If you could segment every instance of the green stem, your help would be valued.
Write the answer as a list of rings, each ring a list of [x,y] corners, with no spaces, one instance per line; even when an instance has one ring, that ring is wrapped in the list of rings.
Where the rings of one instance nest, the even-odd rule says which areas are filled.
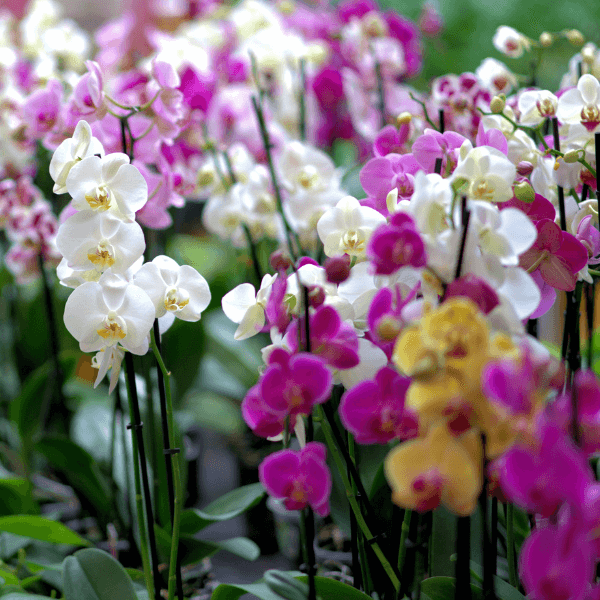
[[[134,471],[135,497],[136,511],[140,541],[140,554],[141,554],[146,585],[150,600],[156,600],[154,585],[154,580],[150,563],[148,544],[144,519],[144,510],[139,462],[139,455],[137,439],[136,435],[131,435]],[[131,403],[131,392],[128,378],[125,378],[127,387],[128,396],[130,407],[130,414],[133,414]]]
[[[355,565],[353,563],[353,571],[360,569],[362,581],[367,583],[368,569],[368,564],[366,558],[366,550],[364,542],[364,538],[356,528],[356,519],[352,518],[352,524],[355,526],[352,528],[351,535],[355,537],[352,541],[352,546],[356,545],[361,558],[359,564]],[[354,437],[350,432],[347,436],[348,446],[348,451],[350,459],[355,466],[357,467],[355,442]],[[358,489],[355,481],[352,479],[348,467],[347,471],[352,485],[352,491],[355,498],[358,497]],[[350,516],[354,517],[353,512]]]
[[[293,231],[284,213],[280,188],[278,182],[275,169],[271,150],[272,146],[267,129],[262,107],[257,98],[253,95],[252,100],[255,113],[256,114],[263,143],[265,150],[270,176],[274,191],[278,210],[282,218],[289,250],[294,262],[298,259],[292,241],[293,235],[297,246],[301,253],[301,247],[297,236]]]
[[[168,600],[174,600],[177,581],[176,571],[179,540],[179,532],[182,503],[182,493],[181,478],[178,451],[171,453],[171,461],[173,470],[174,490],[174,505],[172,531],[172,539],[170,556],[168,586]],[[171,374],[167,369],[160,353],[157,347],[153,329],[151,331],[151,346],[159,366],[163,375],[166,394],[167,410],[167,422],[169,430],[169,442],[171,450],[175,450],[175,444],[172,399],[170,381]]]
[[[346,474],[346,468],[335,443],[331,429],[321,406],[317,405],[315,408],[317,417],[319,418],[329,451],[335,462],[344,486],[350,506],[356,517],[357,523],[366,539],[371,540],[373,536],[363,516],[355,497],[349,480]],[[389,578],[397,593],[400,588],[400,582],[393,569],[380,547],[378,542],[375,539],[372,544],[372,548]]]
[[[518,584],[515,549],[514,530],[514,506],[510,503],[506,505],[506,518],[507,540],[507,553],[509,573],[509,582],[513,587],[518,588]]]
[[[410,528],[410,524],[413,510],[406,509],[404,515],[401,531],[401,535],[400,540],[398,556],[398,571],[402,574],[406,558],[407,551],[407,547],[406,543],[408,536]]]

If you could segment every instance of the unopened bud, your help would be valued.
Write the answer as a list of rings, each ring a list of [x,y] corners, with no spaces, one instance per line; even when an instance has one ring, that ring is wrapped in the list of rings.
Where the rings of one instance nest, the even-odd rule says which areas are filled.
[[[404,111],[397,116],[396,120],[396,124],[398,128],[403,125],[409,125],[412,120],[412,116],[410,112]]]
[[[572,149],[564,153],[563,159],[565,163],[574,163],[578,161],[580,157],[580,154],[579,150]]]
[[[553,43],[554,39],[552,35],[548,32],[542,32],[542,33],[539,38],[539,42],[542,47],[548,47]]]
[[[530,183],[524,181],[514,186],[514,193],[516,198],[521,201],[528,203],[532,203],[535,199],[535,192],[533,188]]]
[[[506,103],[505,99],[500,96],[494,96],[490,103],[490,108],[491,112],[495,114],[499,114],[503,112]]]
[[[586,44],[581,51],[582,60],[589,64],[593,63],[595,59],[595,52],[593,44]]]
[[[578,47],[583,45],[585,41],[583,34],[579,30],[573,29],[565,32],[566,37],[571,44]]]
[[[319,286],[315,285],[309,287],[309,302],[310,306],[316,309],[322,305],[325,301],[326,297],[324,289]]]
[[[381,319],[377,326],[377,334],[380,339],[387,342],[392,341],[397,337],[400,332],[401,328],[401,322],[393,317],[388,316]]]
[[[458,194],[469,184],[469,180],[468,180],[464,178],[457,178],[452,181],[451,185],[455,193]]]
[[[525,177],[529,176],[532,172],[534,168],[533,164],[531,162],[525,161],[520,161],[517,165],[517,172],[519,176]]]
[[[291,259],[288,254],[281,250],[277,250],[271,254],[270,259],[270,264],[274,271],[278,272],[282,271],[286,271],[292,264]]]
[[[339,284],[347,280],[350,274],[350,255],[344,255],[328,258],[325,262],[325,266],[326,278],[329,283]]]

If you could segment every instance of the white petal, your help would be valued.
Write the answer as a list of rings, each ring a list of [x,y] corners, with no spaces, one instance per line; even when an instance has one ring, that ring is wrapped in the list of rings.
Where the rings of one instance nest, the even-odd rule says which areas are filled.
[[[85,199],[86,195],[93,194],[98,186],[102,184],[102,179],[101,175],[102,167],[102,160],[94,155],[83,159],[72,167],[66,180],[66,187],[73,200],[73,206],[79,210],[91,208]]]
[[[162,278],[160,268],[153,262],[146,262],[137,272],[134,276],[133,280],[134,284],[144,290],[153,303],[156,313],[156,318],[160,318],[167,312],[164,303],[164,298],[167,288],[167,286]]]
[[[577,89],[580,93],[583,101],[586,104],[598,104],[598,93],[600,89],[600,85],[597,79],[592,74],[585,74],[578,80]]]
[[[132,215],[143,207],[146,203],[148,199],[148,189],[147,182],[137,168],[133,165],[123,165],[109,182],[110,188],[114,195],[118,208],[124,215],[128,216]]]
[[[123,303],[119,309],[119,316],[125,320],[127,327],[126,337],[120,340],[121,345],[135,353],[134,350],[147,343],[147,337],[153,325],[155,317],[155,311],[153,303],[145,292],[133,284],[129,284],[126,290]]]
[[[254,305],[247,310],[234,335],[234,340],[243,340],[255,335],[261,331],[265,323],[265,317],[263,308],[259,305]]]
[[[226,294],[222,299],[222,307],[223,311],[228,318],[235,323],[241,323],[247,311],[256,304],[256,292],[254,286],[248,283],[245,283],[238,286]]]
[[[180,266],[178,281],[178,288],[184,289],[189,295],[189,303],[180,311],[175,315],[185,321],[196,321],[200,319],[200,314],[209,306],[211,299],[211,293],[207,282],[195,269],[187,265]]]
[[[76,340],[80,342],[84,340],[88,342],[95,341],[97,337],[103,342],[96,332],[102,321],[108,313],[108,309],[102,297],[102,288],[97,282],[86,282],[74,290],[69,297],[65,305],[64,318],[64,322],[67,329]],[[99,348],[103,347],[104,343]]]
[[[530,248],[535,243],[537,236],[537,229],[528,216],[519,209],[511,207],[500,211],[501,225],[498,229],[498,233],[506,238],[509,242],[515,254],[520,255]]]

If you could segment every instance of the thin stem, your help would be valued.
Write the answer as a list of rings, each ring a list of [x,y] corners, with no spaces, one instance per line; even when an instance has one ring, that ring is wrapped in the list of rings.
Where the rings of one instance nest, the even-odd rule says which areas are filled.
[[[172,447],[169,432],[166,392],[164,374],[157,361],[157,378],[160,402],[163,448],[168,486],[168,492],[171,522],[171,526],[173,525],[175,502],[175,494],[173,472],[173,467],[170,452]],[[161,343],[158,319],[155,319],[151,336],[152,343],[159,355],[161,351]],[[177,567],[177,588],[179,597],[183,597],[183,588],[180,558],[178,556]]]
[[[257,98],[253,95],[252,100],[253,106],[259,125],[265,151],[272,184],[274,189],[275,197],[278,209],[283,221],[288,245],[290,253],[294,262],[296,262],[297,258],[292,240],[294,233],[284,213],[281,192],[278,182],[275,169],[271,150],[272,146],[269,136],[262,108]],[[298,249],[300,249],[299,241],[295,235]]]
[[[461,240],[460,243],[458,260],[456,265],[455,274],[455,279],[458,279],[461,275],[464,253],[468,231],[468,227],[470,219],[470,211],[466,207],[466,198],[464,195],[461,200],[462,204],[462,227],[463,227]]]
[[[590,284],[586,282],[585,287],[586,312],[588,333],[587,358],[587,368],[592,370],[593,360],[593,341],[594,319],[595,291],[595,283]]]
[[[492,561],[496,557],[492,555],[491,543],[489,530],[488,517],[487,484],[487,479],[486,436],[483,432],[481,435],[483,460],[483,484],[481,493],[479,499],[482,517],[482,521],[483,537],[482,541],[483,561],[483,592],[484,600],[491,600],[496,598],[494,583],[494,575],[495,567]]]
[[[394,569],[383,552],[377,540],[373,536],[363,516],[352,490],[349,479],[346,474],[346,468],[335,443],[330,425],[324,415],[323,407],[318,404],[315,408],[317,416],[320,420],[322,428],[330,454],[333,458],[343,483],[351,508],[355,515],[357,523],[361,530],[367,541],[372,541],[371,545],[374,552],[395,589],[397,593],[400,588],[400,581]]]
[[[365,555],[364,541],[357,528],[356,519],[353,512],[350,510],[351,532],[352,562],[352,568],[355,579],[355,587],[360,588],[360,580],[366,580],[366,577],[363,577],[362,570],[365,570],[365,576],[368,567],[366,562],[361,564],[358,559],[359,551],[361,555]],[[354,439],[352,434],[348,431],[347,437],[349,456],[356,467],[356,456]],[[356,483],[351,479],[352,491],[357,498],[357,490]],[[350,479],[350,469],[348,465],[347,472]]]
[[[439,109],[439,124],[440,122],[439,132],[444,135],[445,129],[445,118],[444,111],[443,109]]]
[[[251,255],[251,257],[256,278],[259,287],[262,281],[262,273],[255,244],[252,238],[250,230],[247,224],[243,222],[242,225]]]
[[[144,522],[143,512],[144,508],[140,470],[140,457],[139,444],[143,445],[143,437],[139,435],[138,430],[135,426],[139,424],[139,420],[135,419],[135,424],[132,428],[132,441],[134,472],[136,512],[140,539],[140,548],[147,587],[151,600],[160,599],[160,591],[158,567],[155,549],[152,553],[152,566],[148,550],[148,540],[146,526]],[[132,396],[137,393],[135,386],[135,374],[129,363],[133,364],[129,353],[125,352],[126,382],[130,411],[130,416],[134,415]],[[147,515],[148,531],[154,533],[154,521],[152,517]],[[149,497],[148,491],[145,497]],[[130,357],[129,362],[126,357]]]
[[[302,142],[306,142],[306,105],[305,101],[306,85],[305,59],[301,58],[299,63],[300,77],[299,100],[299,135]]]
[[[470,579],[470,516],[458,517],[457,524],[456,552],[457,558],[455,569],[456,586],[455,595],[455,600],[470,600],[471,596]]]
[[[516,559],[514,532],[514,506],[510,503],[506,505],[506,512],[507,546],[507,554],[509,574],[509,582],[513,587],[518,588],[518,583]]]
[[[439,127],[432,121],[428,113],[425,103],[417,98],[409,91],[409,95],[411,99],[421,105],[424,115],[426,122],[430,125],[433,130],[439,131]]]
[[[497,497],[493,497],[492,500],[491,523],[491,554],[490,561],[491,567],[493,571],[493,575],[497,575],[497,555],[498,533],[498,501]]]
[[[406,508],[404,515],[401,531],[401,535],[400,539],[397,566],[398,564],[398,570],[401,574],[402,582],[405,578],[403,573],[407,552],[407,541],[410,528],[411,518],[413,511]]]
[[[567,228],[566,215],[564,197],[564,190],[562,186],[557,186],[560,218],[560,225],[562,230],[566,232]],[[558,125],[558,120],[555,116],[551,119],[553,131],[553,141],[555,150],[560,151],[560,141]]]
[[[172,399],[170,381],[171,373],[167,370],[157,345],[158,336],[153,328],[151,332],[151,346],[154,353],[163,378],[166,402],[166,415],[167,419],[169,448],[164,450],[166,455],[170,455],[173,474],[174,490],[174,505],[172,521],[172,540],[169,567],[168,592],[168,600],[173,600],[175,596],[175,589],[177,585],[178,558],[179,536],[179,531],[183,494],[182,496],[181,476],[179,462],[179,449],[175,447]],[[183,595],[178,590],[178,596],[183,600]]]
[[[385,96],[384,83],[381,69],[381,65],[379,61],[375,58],[375,71],[377,83],[378,101],[378,107],[380,115],[381,127],[384,127],[386,124],[386,107]]]

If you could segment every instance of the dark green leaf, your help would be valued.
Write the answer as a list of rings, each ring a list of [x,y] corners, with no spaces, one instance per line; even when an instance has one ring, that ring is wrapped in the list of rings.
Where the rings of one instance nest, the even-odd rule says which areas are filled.
[[[202,510],[195,509],[183,511],[181,522],[181,531],[187,534],[193,534],[214,522],[228,520],[237,516],[257,504],[266,493],[263,487],[260,483],[256,483],[240,487],[224,495],[210,504]]]
[[[499,600],[526,600],[525,596],[522,595],[521,592],[499,577],[494,576],[494,581],[496,596]],[[482,566],[474,561],[470,561],[471,572],[482,582],[483,572]]]
[[[237,600],[243,595],[249,593],[263,600],[282,600],[280,595],[276,594],[264,583],[258,583],[254,584],[239,584],[235,585],[229,584],[222,584],[217,587],[213,593],[211,600]]]
[[[91,545],[87,541],[61,523],[38,516],[33,516],[17,515],[13,516],[0,517],[0,530],[38,540],[53,543],[86,546]]]
[[[424,580],[421,584],[421,592],[430,600],[453,600],[455,597],[455,578],[449,577],[432,577]],[[472,600],[483,600],[482,592],[481,588],[471,584],[471,588]]]
[[[137,600],[133,585],[124,568],[109,554],[100,550],[91,548],[76,552],[73,556],[67,557],[63,564],[63,581],[65,600]]]
[[[3,600],[50,600],[49,597],[39,595],[35,594],[35,595],[18,592],[12,592],[1,596]]]
[[[34,503],[31,496],[31,487],[27,479],[15,478],[0,479],[0,516],[36,512]]]
[[[37,443],[36,450],[43,454],[53,468],[60,472],[69,484],[85,499],[84,503],[89,503],[99,515],[107,517],[110,513],[111,504],[108,484],[92,456],[82,448],[67,438],[52,438],[48,437]]]
[[[370,597],[364,593],[349,585],[333,579],[317,576],[315,580],[317,595],[323,600],[338,600],[342,598],[345,600],[370,600]],[[304,575],[297,577],[300,581],[307,582],[309,576]]]
[[[217,431],[226,435],[230,435],[241,432],[244,428],[244,424],[238,404],[233,401],[218,394],[208,391],[202,391],[187,395],[185,409],[191,413],[197,426]]]

